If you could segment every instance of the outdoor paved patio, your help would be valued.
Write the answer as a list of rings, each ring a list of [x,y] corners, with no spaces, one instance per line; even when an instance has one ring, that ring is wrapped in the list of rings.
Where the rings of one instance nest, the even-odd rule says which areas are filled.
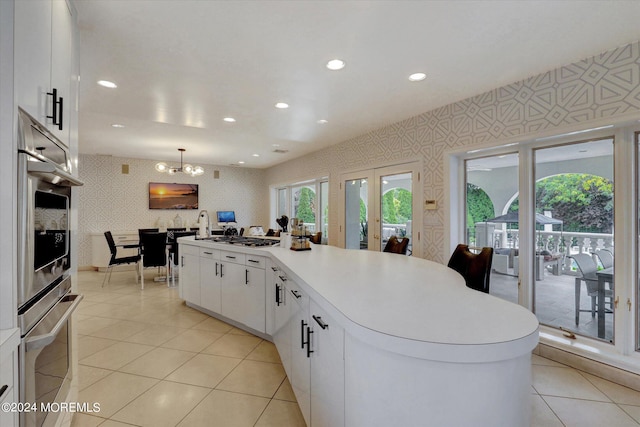
[[[575,276],[563,274],[559,276],[552,275],[549,271],[545,271],[544,280],[535,281],[534,312],[537,316],[540,323],[556,328],[562,327],[575,333],[597,339],[597,317],[593,317],[587,312],[580,312],[580,324],[575,326]],[[513,302],[517,304],[518,277],[501,274],[494,271],[491,275],[490,282],[490,294]],[[605,340],[613,342],[613,314],[605,314]],[[586,292],[586,288],[583,283],[581,290],[581,309],[591,309],[591,299]]]

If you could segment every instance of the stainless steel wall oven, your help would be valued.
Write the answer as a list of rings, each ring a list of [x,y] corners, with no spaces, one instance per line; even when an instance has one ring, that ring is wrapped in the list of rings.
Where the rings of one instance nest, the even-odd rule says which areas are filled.
[[[70,268],[70,213],[71,187],[83,184],[73,176],[68,148],[42,125],[25,112],[19,108],[18,179],[18,320],[22,338],[19,350],[19,393],[21,402],[37,405],[38,411],[21,413],[20,426],[41,426],[53,423],[56,417],[41,411],[41,404],[59,402],[67,396],[70,380],[70,346],[69,327],[70,317],[83,296],[70,294],[71,287]]]

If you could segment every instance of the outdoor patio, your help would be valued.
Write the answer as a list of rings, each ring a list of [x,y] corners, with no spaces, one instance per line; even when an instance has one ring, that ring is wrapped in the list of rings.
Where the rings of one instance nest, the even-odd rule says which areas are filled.
[[[557,328],[561,327],[572,332],[597,339],[598,335],[597,317],[593,317],[587,312],[580,313],[580,322],[578,326],[575,325],[575,275],[563,274],[557,276],[553,275],[549,270],[544,270],[544,280],[535,281],[534,312],[537,316],[541,324]],[[490,294],[517,304],[518,277],[498,273],[494,271],[491,275],[490,284]],[[613,314],[605,314],[605,341],[613,341]],[[581,287],[581,309],[591,309],[591,299],[587,294],[584,283]]]

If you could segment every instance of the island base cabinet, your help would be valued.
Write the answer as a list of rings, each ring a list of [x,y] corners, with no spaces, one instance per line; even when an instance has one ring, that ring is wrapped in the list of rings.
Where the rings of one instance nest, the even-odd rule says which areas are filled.
[[[286,286],[288,291],[290,314],[291,312],[291,341],[292,345],[291,350],[291,373],[289,379],[297,401],[306,423],[309,427],[311,424],[310,416],[311,412],[310,390],[311,384],[310,362],[312,351],[313,330],[309,320],[309,299],[294,282],[288,281]]]
[[[311,299],[310,304],[310,323],[314,332],[312,336],[311,373],[311,427],[344,427],[345,404],[344,397],[344,329],[335,321],[320,307]]]
[[[345,339],[345,424],[349,427],[443,425],[465,427],[486,426],[499,427],[530,426],[531,406],[531,353],[516,358],[488,363],[453,363],[426,360],[388,352],[371,346],[346,334]]]
[[[222,262],[221,267],[222,276],[221,281],[221,311],[222,315],[239,322],[259,332],[265,332],[265,274],[264,269],[241,265],[228,262]]]
[[[182,299],[199,306],[201,305],[200,296],[200,251],[198,247],[183,245],[180,248],[179,287],[179,295]]]
[[[221,287],[220,270],[219,251],[200,248],[200,298],[201,306],[206,309],[217,313],[221,311]]]

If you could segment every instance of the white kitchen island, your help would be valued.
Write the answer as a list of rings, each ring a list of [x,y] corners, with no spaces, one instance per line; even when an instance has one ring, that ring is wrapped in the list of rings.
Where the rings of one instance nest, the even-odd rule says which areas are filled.
[[[538,341],[538,323],[536,317],[524,308],[466,287],[461,276],[445,266],[422,259],[378,252],[347,250],[329,246],[314,245],[311,251],[297,252],[277,247],[261,249],[182,238],[180,292],[189,305],[274,341],[307,424],[313,426],[524,426],[530,423],[531,353]],[[225,304],[236,304],[240,301],[246,306],[241,311],[225,309]],[[256,312],[245,316],[246,321],[237,317],[247,311]],[[232,267],[224,257],[234,257]],[[226,274],[236,270],[234,278]]]

